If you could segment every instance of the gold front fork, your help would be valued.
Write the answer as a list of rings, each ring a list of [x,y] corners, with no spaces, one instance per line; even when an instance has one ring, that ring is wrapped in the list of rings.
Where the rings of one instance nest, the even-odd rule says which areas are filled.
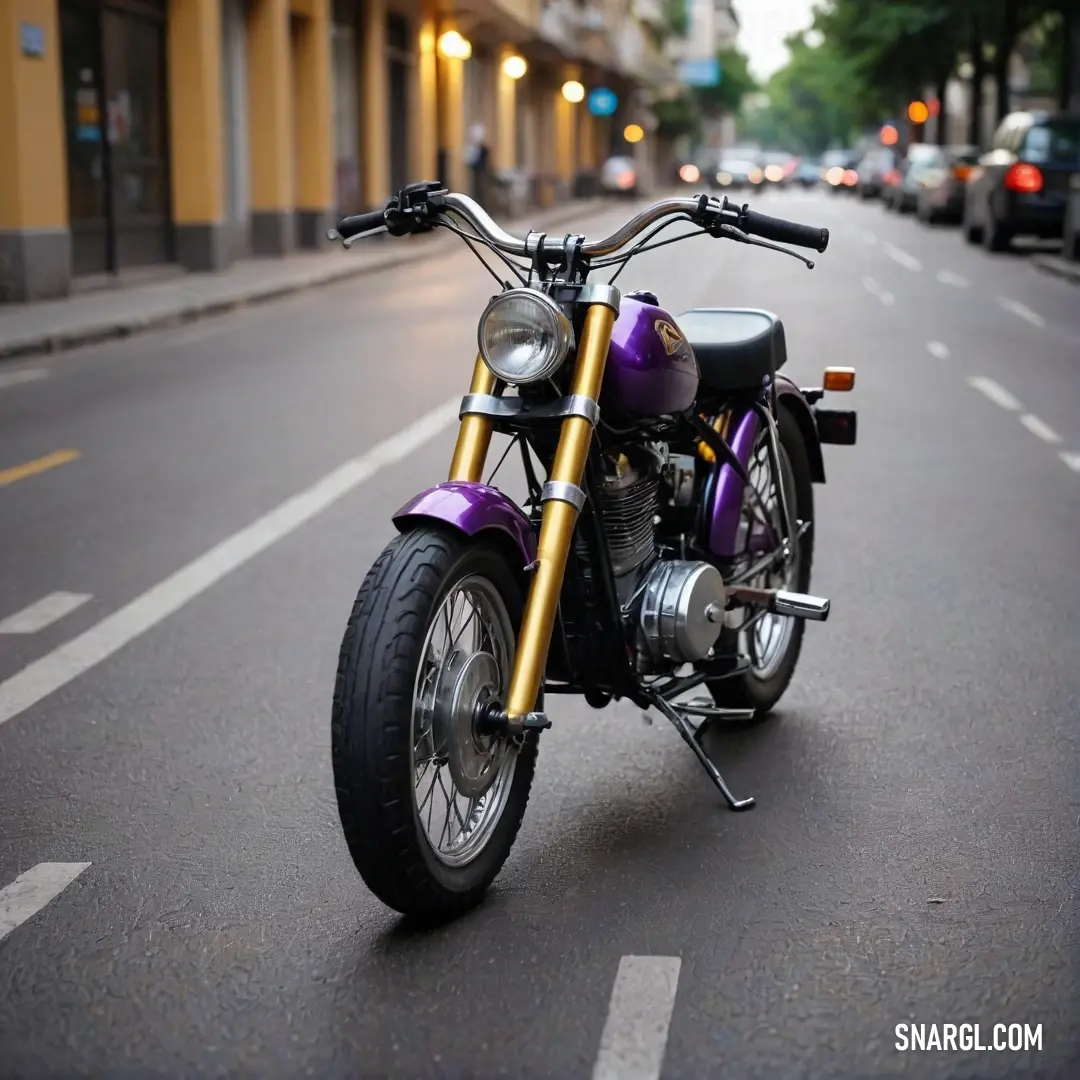
[[[520,730],[527,715],[534,710],[544,674],[572,536],[584,498],[581,484],[593,435],[593,424],[582,416],[571,416],[563,421],[557,450],[545,488],[536,564],[524,612],[506,705],[507,720],[511,731]],[[569,394],[598,401],[615,317],[614,308],[594,302],[587,309]],[[465,437],[464,424],[458,448]]]
[[[491,420],[478,415],[467,415],[461,422],[448,480],[455,481],[481,482],[493,428]],[[496,380],[478,353],[475,363],[469,394],[491,395],[494,391]]]

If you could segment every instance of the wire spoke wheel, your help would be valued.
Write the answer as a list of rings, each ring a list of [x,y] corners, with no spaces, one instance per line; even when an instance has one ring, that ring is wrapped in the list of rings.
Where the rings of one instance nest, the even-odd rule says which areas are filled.
[[[517,760],[517,746],[505,739],[479,734],[474,719],[480,705],[490,698],[502,698],[512,667],[514,640],[509,614],[497,590],[487,580],[472,576],[454,585],[436,613],[426,638],[413,704],[413,746],[414,794],[418,816],[435,857],[449,867],[461,866],[473,860],[489,840],[505,808]]]
[[[777,416],[779,477],[774,475],[767,430],[758,436],[748,468],[749,482],[744,493],[736,574],[745,572],[782,548],[785,527],[781,489],[796,533],[789,540],[790,558],[779,557],[746,584],[757,587],[805,592],[809,589],[813,547],[813,487],[808,453],[799,423],[788,409],[781,407]],[[781,698],[794,674],[805,628],[803,620],[746,609],[728,613],[731,618],[721,633],[718,652],[745,658],[750,666],[743,673],[708,683],[714,700],[721,708],[752,709],[758,717],[769,712]],[[799,522],[810,527],[799,536]]]
[[[538,731],[513,739],[481,733],[475,719],[488,699],[506,699],[524,603],[524,584],[513,563],[521,556],[488,539],[473,540],[448,530],[420,528],[393,540],[373,566],[359,592],[342,642],[331,727],[334,776],[342,828],[354,862],[365,883],[387,906],[419,920],[441,922],[478,905],[508,856],[525,812],[536,766]]]

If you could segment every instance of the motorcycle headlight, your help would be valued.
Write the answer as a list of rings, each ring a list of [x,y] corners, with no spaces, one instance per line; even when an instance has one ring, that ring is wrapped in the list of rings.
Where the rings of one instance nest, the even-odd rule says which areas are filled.
[[[553,376],[566,359],[572,343],[573,333],[571,322],[546,294],[527,289],[513,289],[500,294],[491,301],[481,317],[478,330],[479,350],[486,365],[497,378],[511,385],[519,385],[540,382]]]

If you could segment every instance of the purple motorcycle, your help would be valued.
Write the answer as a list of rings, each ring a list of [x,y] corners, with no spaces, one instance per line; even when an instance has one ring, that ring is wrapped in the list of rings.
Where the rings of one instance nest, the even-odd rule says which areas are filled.
[[[817,407],[826,390],[851,390],[854,369],[827,368],[822,389],[799,389],[780,372],[786,360],[785,328],[776,316],[760,310],[703,308],[672,317],[648,291],[621,295],[612,282],[636,253],[702,233],[780,251],[815,265],[779,243],[826,251],[828,231],[762,215],[704,195],[658,201],[606,239],[505,233],[475,201],[430,182],[404,188],[382,211],[345,218],[329,236],[347,242],[377,231],[399,236],[443,226],[498,257],[507,269],[501,276],[479,255],[502,286],[479,319],[477,356],[447,481],[414,497],[393,516],[399,535],[379,556],[359,590],[341,648],[332,715],[333,766],[341,822],[355,864],[368,887],[386,904],[407,916],[449,918],[479,903],[510,852],[525,811],[552,696],[578,694],[596,709],[622,697],[668,717],[734,811],[751,808],[754,800],[734,798],[701,742],[713,720],[753,720],[775,707],[794,674],[806,619],[825,620],[829,601],[808,595],[813,549],[813,485],[825,481],[821,444],[855,444],[856,415]],[[523,507],[482,477],[494,431],[510,435],[520,452],[529,492]],[[655,243],[657,233],[678,221],[696,229]],[[608,284],[592,281],[598,270],[619,268]],[[686,701],[686,693],[700,686],[709,696]]]

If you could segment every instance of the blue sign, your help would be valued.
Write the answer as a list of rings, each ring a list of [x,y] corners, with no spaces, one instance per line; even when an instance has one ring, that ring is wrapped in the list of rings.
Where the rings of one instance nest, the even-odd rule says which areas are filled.
[[[589,111],[593,115],[601,117],[611,116],[616,112],[618,105],[618,97],[612,90],[605,88],[597,88],[589,94],[587,103]]]
[[[679,76],[682,83],[691,86],[716,86],[721,82],[722,74],[719,58],[710,59],[686,60],[679,65]]]
[[[21,22],[19,27],[20,33],[20,44],[21,52],[24,57],[41,58],[45,56],[45,28],[36,24]]]

